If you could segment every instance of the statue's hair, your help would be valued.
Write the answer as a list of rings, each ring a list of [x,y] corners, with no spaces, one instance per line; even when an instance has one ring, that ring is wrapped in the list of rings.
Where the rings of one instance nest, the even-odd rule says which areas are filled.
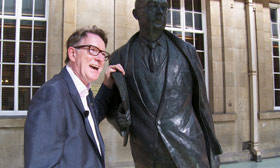
[[[87,37],[87,34],[90,33],[98,35],[104,42],[106,47],[108,42],[107,34],[101,29],[94,25],[91,27],[87,27],[76,30],[68,39],[67,42],[67,51],[68,49],[69,47],[73,47],[79,43],[84,37]],[[68,64],[69,60],[68,52],[67,52],[67,56],[64,62],[66,63],[64,64]]]

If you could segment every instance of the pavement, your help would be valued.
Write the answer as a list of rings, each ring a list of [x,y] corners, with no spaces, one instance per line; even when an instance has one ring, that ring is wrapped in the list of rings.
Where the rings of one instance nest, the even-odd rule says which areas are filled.
[[[219,167],[222,168],[280,168],[280,157],[275,157],[277,158],[262,159],[262,161],[261,162],[249,161],[245,162],[229,163],[223,164]]]

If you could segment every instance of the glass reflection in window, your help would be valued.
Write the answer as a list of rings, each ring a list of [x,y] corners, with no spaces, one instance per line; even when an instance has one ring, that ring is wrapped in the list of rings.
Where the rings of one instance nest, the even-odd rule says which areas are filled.
[[[20,40],[32,40],[32,21],[22,20],[21,19],[20,34]]]
[[[2,85],[6,85],[13,86],[14,84],[14,65],[3,65],[3,72],[2,76],[3,74],[2,79]]]
[[[7,15],[15,15],[15,5],[16,1],[15,3],[16,0],[5,0],[4,14]]]
[[[195,46],[197,50],[204,50],[204,39],[203,34],[195,34],[195,39],[196,37],[195,42]]]
[[[45,0],[35,0],[35,17],[44,17],[45,15]]]
[[[33,81],[32,81],[34,86],[41,86],[45,81],[45,66],[38,65],[34,65],[33,68]]]
[[[35,21],[34,24],[34,40],[37,41],[46,41],[46,22]]]
[[[15,42],[4,42],[3,45],[3,62],[12,63],[16,62],[15,61]]]
[[[180,28],[181,26],[180,15],[180,11],[173,11],[173,27]]]
[[[33,50],[33,62],[36,63],[45,63],[45,56],[46,44],[44,43],[34,43]]]
[[[201,14],[196,14],[194,15],[195,17],[195,29],[198,30],[202,30],[202,21]]]
[[[15,40],[16,24],[16,20],[12,20],[6,19],[4,21],[4,39]]]
[[[31,66],[29,65],[20,65],[19,68],[19,85],[23,86],[27,86],[31,85]]]
[[[18,105],[18,109],[21,110],[26,110],[28,109],[28,105],[30,101],[31,97],[30,96],[30,88],[19,88],[18,93],[19,91]]]
[[[185,13],[185,23],[186,29],[193,29],[193,22],[192,13],[186,12]]]
[[[29,43],[21,42],[20,45],[19,61],[21,63],[31,63],[31,43]]]
[[[33,4],[33,0],[23,0],[22,3],[22,15],[25,16],[32,16]]]
[[[2,88],[2,110],[14,110],[14,88]]]

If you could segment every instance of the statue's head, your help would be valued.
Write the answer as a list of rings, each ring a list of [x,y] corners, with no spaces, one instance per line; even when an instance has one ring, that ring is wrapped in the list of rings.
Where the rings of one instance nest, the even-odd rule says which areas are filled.
[[[165,27],[166,23],[166,17],[168,10],[168,4],[167,0],[136,0],[135,3],[135,8],[133,12],[134,17],[138,20],[140,28],[140,32],[142,36],[146,39],[150,41],[154,41],[160,38]]]

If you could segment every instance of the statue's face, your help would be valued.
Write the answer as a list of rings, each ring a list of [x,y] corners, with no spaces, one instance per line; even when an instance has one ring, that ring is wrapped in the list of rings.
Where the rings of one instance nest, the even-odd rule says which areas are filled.
[[[166,17],[168,10],[168,4],[167,0],[137,0],[134,13],[135,18],[138,19],[141,33],[145,38],[152,41],[155,40],[161,36],[161,34],[165,27],[166,23]]]

